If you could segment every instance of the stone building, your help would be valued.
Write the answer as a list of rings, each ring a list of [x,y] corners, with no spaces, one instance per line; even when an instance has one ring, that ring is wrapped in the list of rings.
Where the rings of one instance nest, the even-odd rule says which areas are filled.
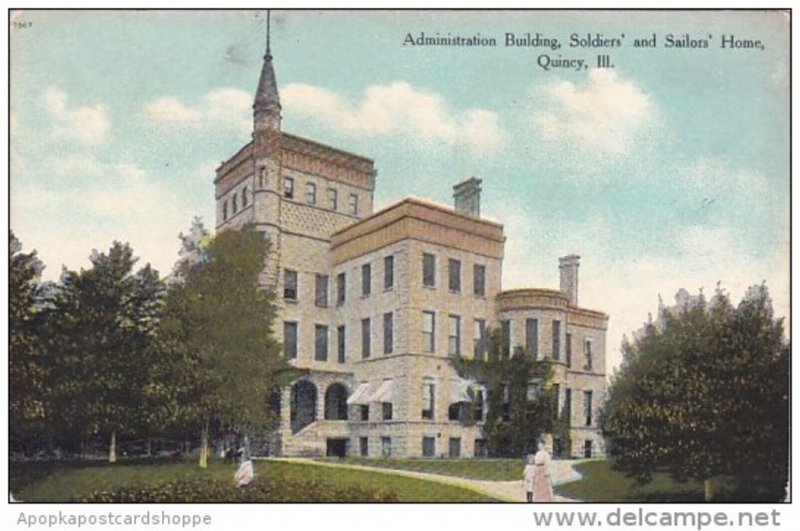
[[[407,198],[378,212],[372,212],[376,175],[373,160],[281,131],[281,104],[268,43],[254,104],[252,140],[217,169],[215,183],[217,231],[252,224],[270,240],[272,249],[261,281],[276,291],[279,309],[274,330],[290,363],[308,372],[281,393],[281,428],[271,436],[272,452],[284,455],[328,455],[469,457],[486,453],[482,422],[467,424],[454,419],[453,408],[483,394],[479,384],[462,380],[451,365],[450,357],[480,355],[488,327],[500,326],[506,345],[524,347],[529,355],[551,358],[555,363],[559,403],[571,411],[572,448],[556,448],[561,454],[596,455],[604,452],[597,422],[605,388],[605,338],[607,315],[578,307],[578,255],[561,258],[561,289],[502,290],[501,277],[505,238],[502,225],[480,217],[481,179],[471,178],[454,187],[455,208],[415,198]]]

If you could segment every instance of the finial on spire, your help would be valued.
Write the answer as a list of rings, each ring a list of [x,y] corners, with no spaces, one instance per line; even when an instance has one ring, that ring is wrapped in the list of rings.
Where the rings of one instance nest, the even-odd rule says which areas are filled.
[[[267,10],[266,29],[266,51],[253,106],[254,112],[254,130],[266,129],[280,129],[280,115],[281,107],[273,65],[270,47],[270,29],[271,15],[270,10]]]
[[[271,55],[270,44],[270,11],[268,8],[267,12],[266,27],[266,53],[268,56]]]

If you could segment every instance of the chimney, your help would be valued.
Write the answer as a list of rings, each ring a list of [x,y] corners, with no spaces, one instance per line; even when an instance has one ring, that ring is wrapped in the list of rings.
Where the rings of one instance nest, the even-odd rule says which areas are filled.
[[[480,197],[482,180],[472,177],[453,187],[454,206],[456,211],[474,217],[480,217]]]
[[[580,256],[572,254],[559,258],[560,280],[560,289],[568,295],[570,306],[578,306],[578,272]]]

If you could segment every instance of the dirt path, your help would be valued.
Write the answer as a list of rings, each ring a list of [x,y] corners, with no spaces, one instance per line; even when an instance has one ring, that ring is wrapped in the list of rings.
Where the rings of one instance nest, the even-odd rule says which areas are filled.
[[[397,475],[427,480],[457,486],[507,502],[525,502],[525,495],[523,481],[491,481],[467,479],[451,476],[405,470],[320,461],[304,458],[266,458],[264,459],[292,463],[298,463],[335,468],[346,468],[386,474]],[[573,467],[576,461],[560,461],[552,461],[551,473],[554,485],[558,485],[580,479],[581,475]],[[573,502],[577,500],[555,495],[555,501],[562,502]]]

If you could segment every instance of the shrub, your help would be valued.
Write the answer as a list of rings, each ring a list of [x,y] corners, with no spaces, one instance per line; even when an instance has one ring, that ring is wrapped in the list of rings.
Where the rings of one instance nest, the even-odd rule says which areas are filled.
[[[95,490],[88,495],[75,497],[74,501],[97,503],[162,503],[171,502],[194,503],[223,502],[266,502],[279,503],[312,502],[394,502],[400,500],[394,492],[380,490],[369,490],[358,487],[333,487],[314,480],[273,481],[269,479],[259,478],[252,484],[244,488],[239,488],[225,481],[210,479],[193,478],[173,481],[156,485],[137,485],[104,491]]]

